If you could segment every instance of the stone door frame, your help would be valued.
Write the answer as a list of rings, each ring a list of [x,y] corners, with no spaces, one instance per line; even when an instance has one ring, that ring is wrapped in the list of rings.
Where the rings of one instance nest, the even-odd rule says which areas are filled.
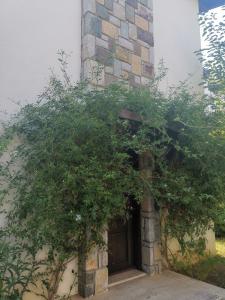
[[[160,247],[160,221],[159,214],[155,208],[154,201],[149,193],[146,190],[141,207],[141,238],[142,270],[147,274],[152,276],[161,272],[161,264],[162,266]],[[108,290],[108,254],[107,249],[99,249],[95,248],[89,253],[86,259],[79,261],[78,274],[78,290],[80,295],[85,298]],[[139,159],[139,163],[140,175],[146,179],[151,180],[153,164],[152,156],[146,151]],[[106,246],[108,243],[108,233],[106,229],[103,235]]]

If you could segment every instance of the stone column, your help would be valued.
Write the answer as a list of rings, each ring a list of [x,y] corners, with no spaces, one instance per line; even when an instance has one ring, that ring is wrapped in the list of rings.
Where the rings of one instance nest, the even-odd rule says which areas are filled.
[[[126,82],[129,85],[136,87],[148,86],[154,74],[154,49],[153,26],[153,0],[82,0],[82,53],[81,57],[82,65],[82,78],[88,81],[91,86],[100,87],[105,87],[112,83],[120,81]],[[107,268],[108,262],[108,256],[106,251],[93,249],[86,259],[81,260],[79,266],[79,291],[80,295],[87,297],[105,290],[108,284],[108,272]],[[152,226],[146,224],[149,218],[145,218],[144,232]],[[142,269],[147,270],[144,266],[152,266],[149,262],[145,261]],[[143,237],[143,243],[153,246],[152,242],[149,244]],[[143,208],[143,213],[150,212],[144,210]]]
[[[80,255],[78,271],[78,291],[81,296],[85,298],[106,291],[108,287],[108,267],[107,269],[108,261],[108,254],[106,249],[98,249],[97,247],[93,247],[93,248],[87,255],[83,257],[81,252]],[[107,246],[107,231],[105,231],[103,235],[104,241]]]
[[[161,272],[161,264],[160,241],[160,225],[159,214],[155,211],[154,201],[151,196],[150,192],[146,189],[145,193],[141,208],[141,230],[142,252],[142,270],[149,274],[153,275]],[[146,152],[140,156],[139,161],[139,166],[141,175],[145,180],[150,181],[152,176],[152,171],[154,166],[154,162],[152,157],[150,153]]]

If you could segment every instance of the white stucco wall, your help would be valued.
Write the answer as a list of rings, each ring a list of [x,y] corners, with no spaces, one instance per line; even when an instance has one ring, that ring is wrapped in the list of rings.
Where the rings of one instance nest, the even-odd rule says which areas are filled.
[[[47,84],[51,73],[50,68],[57,74],[60,74],[59,65],[57,59],[57,52],[62,49],[68,54],[70,54],[68,71],[74,81],[80,80],[81,50],[81,0],[0,0],[0,121],[7,119],[20,108],[15,102],[19,102],[23,105],[29,102],[34,102]],[[77,273],[77,260],[72,260],[67,266],[67,268],[59,287],[58,294],[62,296],[70,291],[70,287],[74,280],[74,273]],[[27,294],[23,299],[36,300],[41,298],[31,294]],[[77,294],[77,285],[75,284],[71,294]],[[4,219],[0,219],[1,226]]]
[[[163,59],[166,67],[169,69],[166,77],[162,83],[161,86],[163,90],[167,91],[170,86],[185,80],[190,76],[190,83],[194,86],[195,90],[202,90],[198,85],[201,81],[202,69],[194,51],[199,50],[201,45],[200,38],[200,30],[198,20],[198,0],[153,0],[154,8],[154,28],[155,50],[155,63],[156,67],[161,59]]]
[[[47,84],[51,68],[58,74],[59,70],[57,59],[57,52],[61,49],[65,50],[67,54],[71,54],[69,62],[69,72],[75,81],[79,80],[80,76],[81,24],[81,1],[77,0],[1,0],[0,3],[0,111],[15,112],[18,108],[14,101],[20,101],[23,103],[35,101],[37,95],[43,91],[43,87]],[[5,118],[4,114],[0,113],[0,119]]]

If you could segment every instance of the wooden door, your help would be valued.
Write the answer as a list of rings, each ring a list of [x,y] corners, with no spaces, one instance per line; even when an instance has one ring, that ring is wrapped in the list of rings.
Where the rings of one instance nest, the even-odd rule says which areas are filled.
[[[108,264],[109,274],[110,274],[124,270],[133,267],[140,269],[141,267],[141,249],[140,226],[140,209],[139,207],[136,209],[134,209],[132,215],[128,221],[123,218],[117,218],[109,224],[108,239],[108,246],[109,266]]]
[[[129,268],[131,264],[129,260],[129,229],[128,222],[124,222],[122,218],[118,218],[114,220],[110,224],[109,228],[108,237],[108,241],[109,269],[109,273],[113,273],[119,271]]]

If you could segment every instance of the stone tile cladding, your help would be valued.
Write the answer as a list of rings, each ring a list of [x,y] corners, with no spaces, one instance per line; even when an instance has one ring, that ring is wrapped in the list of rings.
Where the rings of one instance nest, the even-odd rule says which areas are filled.
[[[148,84],[149,80],[153,75],[154,69],[153,65],[154,55],[153,26],[153,13],[152,0],[82,0],[82,11],[82,78],[87,79],[94,85],[105,86],[119,80],[126,80],[131,86],[139,86]]]

